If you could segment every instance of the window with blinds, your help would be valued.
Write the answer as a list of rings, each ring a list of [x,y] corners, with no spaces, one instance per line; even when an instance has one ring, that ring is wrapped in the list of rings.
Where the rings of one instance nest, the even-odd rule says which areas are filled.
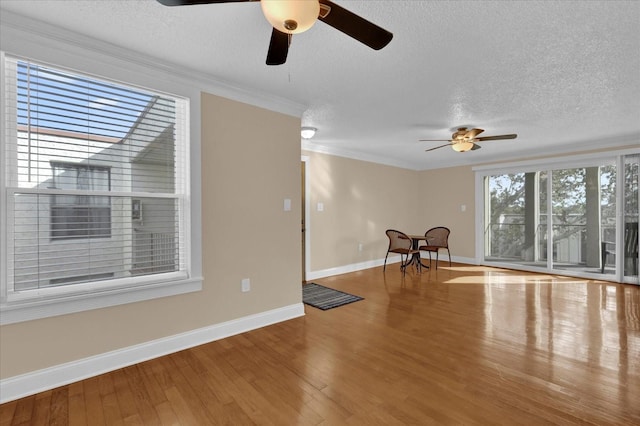
[[[186,139],[188,100],[133,87],[6,56],[4,73],[4,143],[3,164],[6,201],[3,205],[6,224],[6,284],[4,298],[42,294],[43,288],[55,294],[55,289],[83,289],[83,284],[91,283],[92,289],[108,286],[138,286],[145,275],[163,279],[188,276],[185,254],[187,242],[188,145]]]

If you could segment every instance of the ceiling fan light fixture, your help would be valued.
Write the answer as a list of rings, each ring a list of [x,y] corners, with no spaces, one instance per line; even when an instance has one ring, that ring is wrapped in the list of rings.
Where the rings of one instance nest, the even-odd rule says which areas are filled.
[[[455,141],[451,146],[454,151],[460,152],[464,152],[468,151],[472,149],[474,145],[474,143],[470,141]]]
[[[302,127],[301,130],[301,137],[304,139],[312,139],[315,134],[317,130],[316,128],[312,127]]]
[[[306,31],[312,27],[317,20],[320,10],[319,1],[313,0],[261,0],[260,2],[264,16],[275,29],[281,32],[289,34],[297,34]]]

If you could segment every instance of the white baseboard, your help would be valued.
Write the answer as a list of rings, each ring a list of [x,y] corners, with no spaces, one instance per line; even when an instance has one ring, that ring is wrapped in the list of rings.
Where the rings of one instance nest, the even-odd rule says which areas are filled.
[[[451,258],[452,262],[465,264],[472,265],[479,265],[475,258],[471,258],[455,256],[451,256],[453,257]],[[442,258],[440,258],[440,261],[442,261]]]
[[[299,317],[304,315],[304,307],[302,303],[292,305],[256,314],[179,334],[87,358],[0,380],[0,403],[4,403],[111,371],[196,346],[280,322]]]
[[[338,267],[315,271],[310,272],[306,274],[307,281],[353,272],[380,266],[384,265],[384,258],[369,261],[346,265]],[[453,256],[451,258],[452,262],[475,265],[477,264],[476,260],[472,258]],[[390,256],[387,260],[387,265],[400,262],[400,256]],[[445,261],[447,261],[449,257],[444,256]],[[443,257],[440,257],[440,262],[443,261]]]
[[[338,267],[315,271],[306,274],[307,281],[336,275],[358,271],[380,266],[384,265],[384,259],[378,259],[369,261],[346,265]],[[387,264],[400,263],[400,256],[390,256],[387,260]]]

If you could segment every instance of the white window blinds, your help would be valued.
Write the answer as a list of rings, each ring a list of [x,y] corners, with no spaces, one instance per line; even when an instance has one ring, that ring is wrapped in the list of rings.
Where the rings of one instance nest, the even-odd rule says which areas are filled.
[[[185,249],[188,245],[186,202],[188,189],[186,125],[188,100],[7,57],[5,63],[4,165],[6,188],[7,254],[7,295],[27,295],[46,288],[82,288],[83,283],[130,286],[139,285],[142,276],[167,277],[186,274]]]

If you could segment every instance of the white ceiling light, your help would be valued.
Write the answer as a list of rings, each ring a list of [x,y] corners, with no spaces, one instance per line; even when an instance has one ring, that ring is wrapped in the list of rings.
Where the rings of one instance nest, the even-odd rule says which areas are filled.
[[[312,139],[315,134],[317,130],[316,128],[312,127],[302,127],[301,130],[301,137],[304,139]]]
[[[317,20],[320,10],[319,1],[313,0],[260,0],[263,13],[271,25],[276,29],[281,32],[289,34],[297,34],[305,31],[311,28]]]
[[[461,141],[454,141],[454,142],[451,146],[454,151],[460,152],[464,152],[468,151],[472,149],[474,145],[475,144],[471,141],[459,140]]]

